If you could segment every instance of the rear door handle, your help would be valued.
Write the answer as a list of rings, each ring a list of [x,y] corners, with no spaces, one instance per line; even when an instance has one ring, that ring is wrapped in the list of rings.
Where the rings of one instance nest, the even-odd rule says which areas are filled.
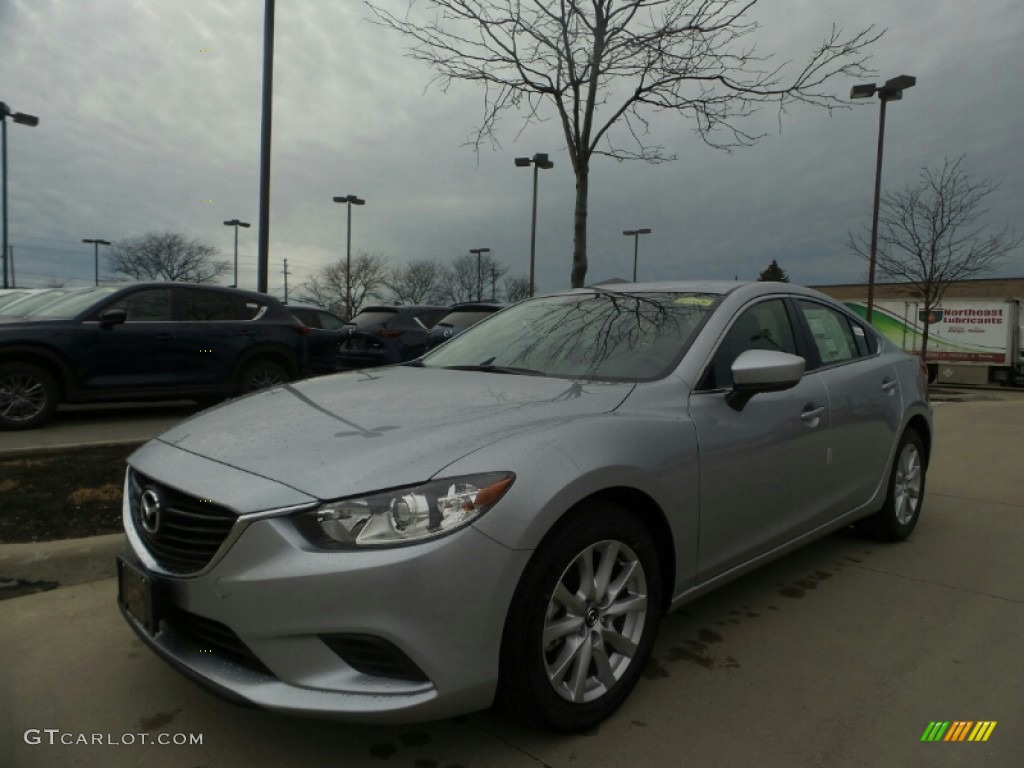
[[[898,381],[896,379],[886,378],[881,385],[883,390],[887,393],[891,394],[895,391],[898,385]]]

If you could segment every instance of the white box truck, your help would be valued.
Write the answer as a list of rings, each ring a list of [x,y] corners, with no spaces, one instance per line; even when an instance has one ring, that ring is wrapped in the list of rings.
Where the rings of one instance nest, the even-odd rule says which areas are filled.
[[[872,324],[878,331],[910,353],[920,355],[925,322],[929,327],[929,339],[926,357],[931,380],[948,384],[1024,386],[1024,354],[1022,350],[1021,299],[980,299],[958,298],[945,300],[926,317],[922,303],[915,300],[884,299],[875,301]],[[862,316],[866,316],[866,301],[846,302],[848,306]]]

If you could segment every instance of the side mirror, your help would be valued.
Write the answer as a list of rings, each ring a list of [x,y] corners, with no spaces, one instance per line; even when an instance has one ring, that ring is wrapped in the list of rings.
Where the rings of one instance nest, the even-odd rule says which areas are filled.
[[[741,411],[753,396],[759,393],[781,391],[789,389],[797,385],[801,379],[806,365],[804,358],[783,352],[768,350],[747,350],[738,356],[731,367],[734,384],[733,388],[726,397],[727,404],[735,410]]]
[[[119,324],[123,324],[127,319],[127,311],[123,309],[113,309],[102,312],[98,317],[101,327],[105,328],[109,328]]]

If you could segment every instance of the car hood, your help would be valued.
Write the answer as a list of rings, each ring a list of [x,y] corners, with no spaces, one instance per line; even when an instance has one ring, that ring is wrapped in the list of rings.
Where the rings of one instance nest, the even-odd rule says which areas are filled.
[[[187,420],[157,439],[180,449],[273,480],[322,500],[426,481],[457,459],[509,435],[563,421],[613,411],[636,386],[631,383],[596,383],[532,376],[398,366],[334,375],[286,385],[235,400]]]

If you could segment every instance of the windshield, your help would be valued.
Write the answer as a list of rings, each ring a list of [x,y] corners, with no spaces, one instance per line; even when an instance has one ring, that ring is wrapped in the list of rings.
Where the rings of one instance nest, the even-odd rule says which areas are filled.
[[[704,294],[603,292],[594,294],[576,294],[547,297],[527,301],[510,308],[483,324],[472,327],[424,358],[423,363],[427,367],[460,368],[540,374],[546,376],[617,381],[644,381],[664,377],[675,367],[704,316],[714,307],[718,297]]]
[[[39,307],[27,315],[29,318],[41,317],[61,319],[69,319],[75,317],[94,304],[119,290],[120,286],[108,286],[86,289],[82,289],[67,293],[56,300]]]

